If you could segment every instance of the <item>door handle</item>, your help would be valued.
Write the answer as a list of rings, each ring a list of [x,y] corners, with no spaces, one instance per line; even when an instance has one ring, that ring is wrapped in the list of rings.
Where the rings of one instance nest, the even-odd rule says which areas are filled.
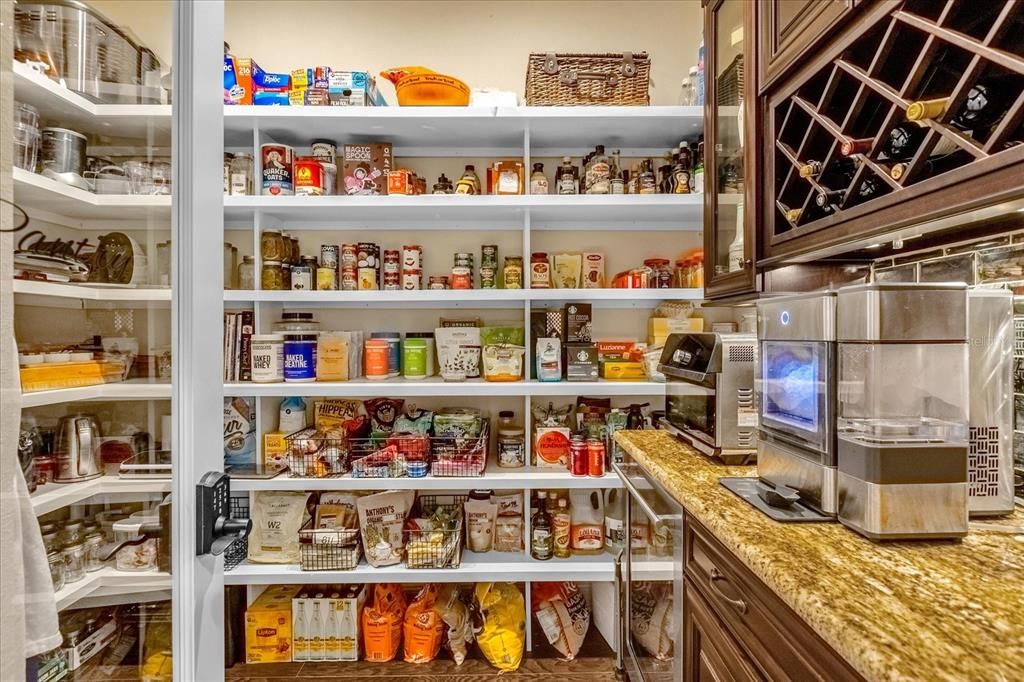
[[[230,477],[222,472],[208,472],[202,478],[196,489],[196,555],[220,555],[234,542],[247,536],[252,528],[252,519],[233,519],[230,514]]]
[[[717,582],[729,580],[717,568],[712,567],[710,571],[709,584],[710,589],[721,599],[732,606],[741,614],[746,614],[747,610],[747,605],[745,601],[741,599],[734,599],[729,597],[718,587]]]

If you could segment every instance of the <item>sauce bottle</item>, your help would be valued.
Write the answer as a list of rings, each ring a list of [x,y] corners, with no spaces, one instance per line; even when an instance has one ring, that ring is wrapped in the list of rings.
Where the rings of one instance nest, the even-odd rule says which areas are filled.
[[[569,156],[562,157],[562,164],[558,172],[556,184],[557,190],[557,194],[562,195],[576,194],[576,169],[573,165]]]
[[[548,181],[543,171],[543,163],[534,163],[532,172],[530,178],[530,195],[545,195],[549,193],[549,186]]]
[[[566,558],[570,557],[570,543],[571,517],[568,505],[568,500],[559,497],[556,510],[553,516],[553,553],[555,557],[562,558]]]
[[[531,554],[534,559],[541,560],[550,560],[554,553],[554,538],[551,518],[546,510],[547,495],[546,491],[538,491],[538,498],[537,509],[531,520]]]

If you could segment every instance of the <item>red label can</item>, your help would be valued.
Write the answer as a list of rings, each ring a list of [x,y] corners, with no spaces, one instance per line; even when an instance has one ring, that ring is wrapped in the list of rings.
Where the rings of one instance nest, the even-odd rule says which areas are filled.
[[[313,157],[302,157],[295,160],[294,165],[294,189],[295,195],[323,195],[325,191],[324,169],[321,161]]]
[[[340,263],[345,266],[357,267],[358,261],[358,247],[354,244],[343,244],[341,248]]]
[[[605,444],[599,440],[589,440],[586,445],[588,464],[588,474],[592,477],[603,477],[605,474]]]
[[[570,471],[573,476],[587,476],[589,471],[589,452],[587,443],[580,438],[573,438],[570,443]]]

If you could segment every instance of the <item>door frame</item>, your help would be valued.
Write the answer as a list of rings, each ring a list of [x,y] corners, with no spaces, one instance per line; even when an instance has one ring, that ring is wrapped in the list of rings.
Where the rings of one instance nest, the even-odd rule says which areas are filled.
[[[195,486],[206,471],[223,470],[223,451],[216,445],[223,438],[223,365],[221,333],[223,314],[223,200],[222,196],[223,104],[221,97],[224,29],[224,3],[220,0],[175,0],[173,6],[172,171],[173,175],[172,232],[173,297],[172,302],[172,445],[174,456],[172,483],[173,504],[172,553],[173,674],[175,682],[223,680],[224,673],[224,582],[222,557],[195,555]]]

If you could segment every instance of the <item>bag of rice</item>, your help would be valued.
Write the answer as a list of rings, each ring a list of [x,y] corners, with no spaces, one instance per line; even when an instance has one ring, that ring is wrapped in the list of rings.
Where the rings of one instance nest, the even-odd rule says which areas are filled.
[[[589,628],[591,613],[585,597],[574,582],[539,582],[532,585],[532,606],[538,622],[549,641],[567,660],[571,660],[578,654]]]
[[[476,638],[482,652],[489,662],[503,672],[516,670],[521,662],[525,645],[525,598],[514,583],[504,583],[479,583],[475,586],[473,610],[474,615]]]
[[[253,525],[248,541],[248,559],[253,562],[262,563],[299,563],[299,531],[305,520],[308,492],[286,492],[256,491],[253,498],[253,507],[251,516]]]
[[[673,654],[672,647],[673,614],[674,610],[672,584],[662,582],[639,582],[634,584],[631,594],[631,632],[635,640],[651,655],[660,660],[670,660]]]
[[[436,603],[447,629],[446,638],[446,645],[451,652],[456,665],[461,665],[466,658],[468,645],[473,642],[474,634],[473,627],[469,609],[463,600],[457,585],[445,584],[440,591]]]
[[[369,564],[375,567],[392,565],[400,562],[403,556],[404,540],[402,529],[415,497],[415,491],[388,491],[360,497],[356,502],[364,550]]]
[[[398,651],[402,634],[402,625],[406,607],[406,599],[403,587],[398,584],[385,584],[374,585],[373,603],[366,606],[362,613],[361,618],[364,640],[365,660],[380,662],[393,660]]]
[[[434,660],[439,652],[445,628],[443,619],[437,605],[438,586],[429,584],[423,586],[405,612],[403,634],[404,660],[409,663],[422,663]]]

